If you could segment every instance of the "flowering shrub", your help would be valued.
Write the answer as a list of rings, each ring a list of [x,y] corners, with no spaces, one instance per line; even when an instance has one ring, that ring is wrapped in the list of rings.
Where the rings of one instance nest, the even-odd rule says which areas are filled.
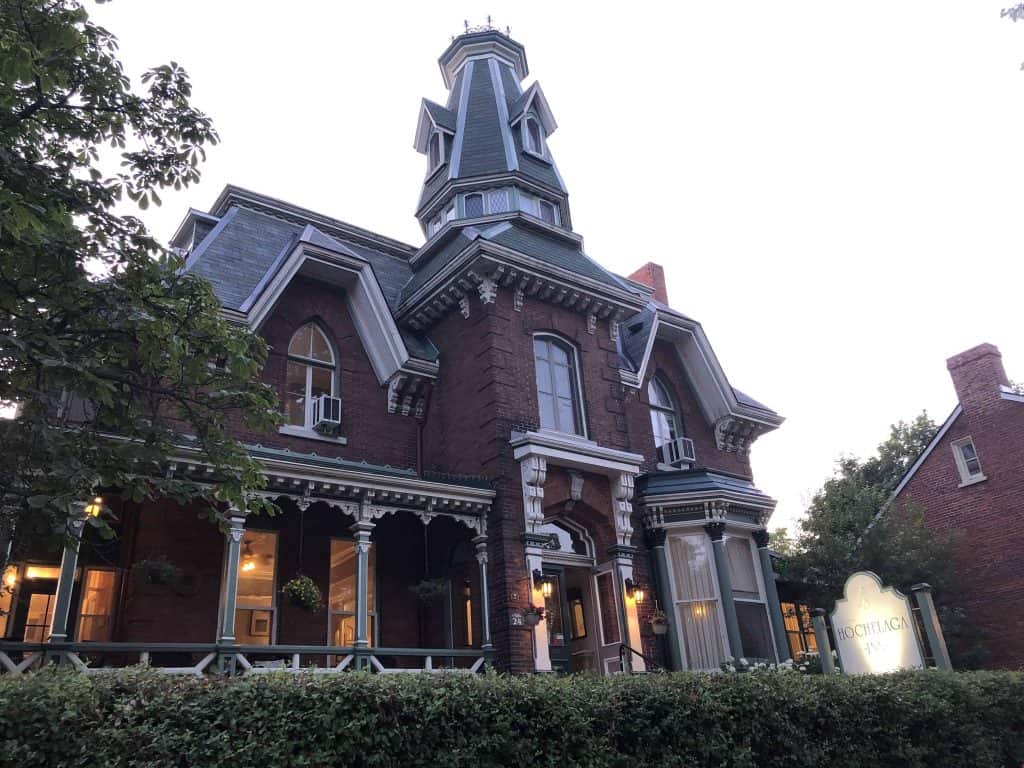
[[[311,612],[319,612],[324,606],[323,597],[320,589],[311,578],[305,575],[297,575],[283,585],[281,592],[291,604]]]

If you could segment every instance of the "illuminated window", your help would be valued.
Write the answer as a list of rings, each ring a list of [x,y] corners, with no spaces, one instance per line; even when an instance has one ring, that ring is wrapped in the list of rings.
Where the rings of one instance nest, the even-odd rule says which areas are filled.
[[[115,610],[120,584],[120,576],[116,571],[90,568],[85,570],[78,626],[78,641],[108,642],[112,641]]]
[[[289,344],[286,380],[286,415],[288,424],[303,427],[311,427],[313,418],[313,400],[321,394],[336,396],[336,364],[334,352],[323,331],[314,323],[308,323],[295,332]]]
[[[461,598],[463,605],[464,635],[464,644],[470,647],[474,645],[473,626],[472,589],[470,580],[466,579],[462,589]]]
[[[8,620],[12,610],[15,591],[17,584],[17,576],[18,570],[16,566],[8,566],[0,583],[0,640],[5,637],[8,624]]]
[[[579,588],[571,588],[567,590],[567,598],[570,624],[570,639],[575,640],[584,639],[587,635],[587,630],[584,603],[582,592]]]
[[[30,597],[23,638],[25,642],[42,642],[47,639],[52,624],[54,605],[56,598],[54,594],[34,593]]]
[[[47,579],[57,580],[60,575],[60,566],[54,566],[30,565],[26,567],[25,576],[26,580],[49,580]]]
[[[817,653],[817,645],[807,605],[798,603],[789,603],[783,602],[781,606],[785,629],[792,657],[799,662],[807,652]]]
[[[330,564],[330,583],[328,601],[328,609],[330,614],[329,645],[340,646],[352,646],[356,638],[356,568],[357,564],[355,542],[351,540],[335,539],[331,541]],[[371,542],[369,552],[368,579],[367,587],[368,625],[367,629],[369,644],[374,645],[376,619],[375,580],[375,546]]]
[[[534,339],[536,386],[539,404],[541,427],[562,432],[583,435],[582,408],[575,350],[566,343],[552,336],[539,336]]]
[[[276,608],[276,564],[278,537],[276,532],[245,530],[239,557],[235,629],[236,640],[239,644],[266,645],[272,642],[274,615]]]
[[[683,647],[688,668],[698,670],[717,669],[726,656],[719,597],[715,578],[711,540],[703,533],[670,536],[668,540],[672,564],[675,608],[681,625]]]

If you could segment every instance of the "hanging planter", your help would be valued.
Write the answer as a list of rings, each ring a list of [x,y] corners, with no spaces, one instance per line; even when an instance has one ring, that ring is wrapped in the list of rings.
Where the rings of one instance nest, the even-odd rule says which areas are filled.
[[[181,570],[164,556],[160,557],[142,560],[135,564],[135,568],[142,578],[145,585],[161,587],[173,587],[180,581],[182,575]]]
[[[282,595],[293,605],[307,611],[314,613],[320,611],[324,606],[323,597],[320,589],[310,577],[301,574],[294,577],[284,584],[281,590]]]
[[[656,635],[663,635],[667,634],[669,625],[668,618],[664,611],[659,609],[654,611],[649,621],[653,632]]]
[[[446,579],[440,578],[427,578],[414,585],[409,588],[421,603],[425,605],[429,605],[447,595],[448,587],[448,583]]]

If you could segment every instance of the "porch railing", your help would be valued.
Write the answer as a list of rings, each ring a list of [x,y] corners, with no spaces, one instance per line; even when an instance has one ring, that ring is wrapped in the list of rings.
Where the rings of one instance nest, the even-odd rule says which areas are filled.
[[[489,652],[479,649],[439,649],[301,645],[240,645],[177,643],[129,643],[67,642],[37,643],[0,641],[0,674],[23,674],[50,663],[67,664],[85,674],[96,674],[142,665],[166,674],[199,675],[215,672],[230,675],[257,675],[276,671],[294,673],[336,673],[362,668],[378,674],[440,672],[478,673],[488,661]]]

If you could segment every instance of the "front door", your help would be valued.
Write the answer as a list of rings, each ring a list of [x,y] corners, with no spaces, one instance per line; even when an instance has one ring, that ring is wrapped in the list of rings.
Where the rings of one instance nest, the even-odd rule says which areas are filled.
[[[545,598],[545,615],[548,629],[549,653],[553,670],[568,673],[591,671],[598,671],[595,655],[595,636],[593,622],[592,598],[590,588],[591,568],[565,566],[561,567],[545,567],[544,572],[552,584],[551,595]]]

